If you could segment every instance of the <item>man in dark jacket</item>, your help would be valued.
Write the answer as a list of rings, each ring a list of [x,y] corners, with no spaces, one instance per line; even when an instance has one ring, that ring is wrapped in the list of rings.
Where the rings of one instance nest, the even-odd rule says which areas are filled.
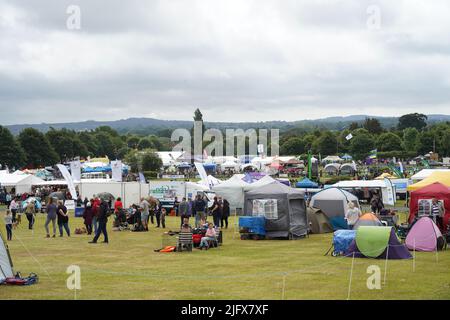
[[[197,199],[194,202],[194,208],[196,213],[195,220],[196,227],[198,227],[200,224],[201,219],[206,217],[206,210],[205,210],[207,205],[205,200],[203,199],[201,195],[197,195]]]
[[[99,208],[98,219],[98,225],[99,223],[98,229],[93,240],[94,241],[88,242],[91,243],[97,243],[101,233],[103,233],[104,237],[104,243],[108,243],[107,225],[109,209],[108,203],[104,200],[102,200],[102,201]]]

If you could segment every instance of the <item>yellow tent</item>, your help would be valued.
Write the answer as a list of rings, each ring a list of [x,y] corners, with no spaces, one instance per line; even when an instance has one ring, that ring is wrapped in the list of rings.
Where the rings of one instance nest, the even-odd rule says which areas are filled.
[[[412,191],[417,190],[433,183],[438,182],[450,188],[450,169],[449,172],[444,172],[440,171],[434,172],[429,176],[423,180],[417,183],[408,186],[407,191]]]
[[[386,173],[384,173],[379,176],[373,179],[378,180],[384,180],[385,178],[392,179],[398,179],[398,177],[393,175],[389,173],[384,172]]]

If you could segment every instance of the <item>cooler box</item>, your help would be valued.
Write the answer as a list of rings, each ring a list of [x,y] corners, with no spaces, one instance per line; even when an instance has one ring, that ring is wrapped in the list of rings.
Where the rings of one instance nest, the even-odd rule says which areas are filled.
[[[266,235],[265,222],[265,217],[255,217],[245,216],[243,217],[239,217],[239,228],[242,229],[247,229],[249,233],[261,235]]]

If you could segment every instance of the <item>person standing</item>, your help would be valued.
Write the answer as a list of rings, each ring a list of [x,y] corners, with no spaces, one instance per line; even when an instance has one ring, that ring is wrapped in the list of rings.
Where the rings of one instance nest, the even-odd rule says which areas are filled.
[[[67,211],[68,211],[62,200],[61,199],[58,203],[57,220],[58,225],[60,234],[60,237],[63,237],[63,228],[64,228],[66,232],[68,237],[70,237],[69,218]]]
[[[19,207],[16,201],[16,198],[14,197],[11,202],[10,204],[10,208],[12,215],[12,220],[14,224],[16,222],[16,218]]]
[[[140,208],[141,212],[141,221],[144,227],[145,231],[148,231],[148,222],[150,214],[150,205],[148,201],[144,198],[141,198]]]
[[[164,229],[165,227],[165,221],[166,209],[162,207],[161,208],[160,202],[157,207],[156,214],[156,220],[157,226],[155,227],[160,228],[161,226],[162,225]]]
[[[372,212],[376,214],[380,213],[381,209],[385,208],[384,207],[384,205],[378,193],[374,193],[374,194],[370,202]]]
[[[175,197],[174,200],[173,210],[175,211],[175,216],[179,217],[178,216],[180,215],[179,210],[179,206],[180,202],[178,201],[178,197]]]
[[[228,229],[228,224],[229,226],[228,219],[230,215],[230,205],[228,201],[229,200],[223,199],[222,206],[221,224],[221,228],[223,228],[225,226],[226,229]]]
[[[32,231],[35,220],[35,216],[36,210],[34,200],[30,200],[32,201],[29,201],[25,209],[25,213],[29,222],[29,229]]]
[[[10,209],[10,205],[12,201],[12,195],[10,193],[6,193],[6,197],[5,197],[7,209]]]
[[[346,213],[345,214],[345,219],[350,229],[352,230],[355,224],[358,220],[361,215],[359,208],[357,208],[353,202],[349,201],[348,204],[348,209]]]
[[[194,203],[195,213],[196,211],[195,220],[196,226],[198,226],[201,219],[205,217],[206,216],[205,212],[206,204],[205,200],[200,196],[202,195],[197,195],[197,197]]]
[[[10,241],[12,240],[12,232],[13,220],[12,215],[10,210],[8,209],[4,218],[5,226],[6,226],[7,236],[7,240]]]
[[[98,228],[98,219],[100,207],[101,202],[99,198],[95,196],[94,201],[92,207],[93,218],[92,221],[94,230],[94,234],[97,234]]]
[[[52,222],[53,230],[53,238],[57,237],[56,236],[56,223],[58,207],[56,206],[54,198],[50,198],[50,200],[49,204],[46,209],[47,215],[46,221],[45,223],[46,237],[50,239],[50,234],[48,226],[50,222]]]
[[[181,218],[181,225],[183,225],[186,218],[189,224],[189,217],[188,215],[189,205],[185,198],[183,198],[179,205],[178,210],[179,210],[179,214]]]
[[[86,196],[83,202],[84,206],[84,208],[86,208],[88,203],[90,203],[90,202]]]
[[[104,239],[103,243],[109,243],[109,241],[107,231],[107,225],[109,208],[108,203],[104,200],[103,200],[100,205],[99,209],[98,220],[99,225],[96,233],[94,239],[90,242],[89,243],[93,244],[97,243],[98,239],[103,232]]]
[[[443,206],[442,203],[437,200],[437,198],[432,198],[431,213],[430,217],[438,226],[442,230],[444,229],[443,222],[444,213],[445,211]]]
[[[219,227],[220,225],[221,214],[220,213],[220,205],[219,201],[217,197],[214,197],[214,202],[211,208],[210,209],[211,213],[212,213],[214,225],[215,227]]]
[[[90,235],[92,234],[92,221],[93,217],[92,204],[94,200],[92,199],[91,201],[87,203],[85,209],[83,213],[83,217],[85,226],[86,226],[87,234]]]

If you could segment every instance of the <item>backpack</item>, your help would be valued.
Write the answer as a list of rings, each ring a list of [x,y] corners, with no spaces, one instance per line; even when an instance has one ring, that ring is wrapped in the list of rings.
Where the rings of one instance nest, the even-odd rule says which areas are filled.
[[[7,278],[5,282],[7,286],[8,285],[24,286],[31,285],[38,283],[39,279],[38,275],[31,273],[28,277],[22,278],[21,274],[19,272],[13,277]]]

